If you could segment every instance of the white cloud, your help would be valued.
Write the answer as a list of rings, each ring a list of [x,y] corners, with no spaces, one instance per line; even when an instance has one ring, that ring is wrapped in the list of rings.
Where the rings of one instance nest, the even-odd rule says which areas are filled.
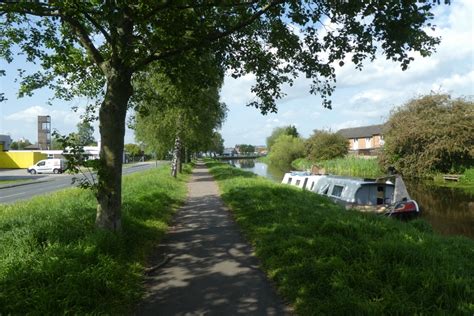
[[[7,121],[15,121],[27,123],[37,123],[37,116],[43,115],[47,115],[51,116],[52,125],[53,127],[55,123],[59,123],[60,125],[67,124],[77,124],[80,119],[80,115],[84,111],[79,108],[77,112],[71,111],[58,110],[53,108],[49,108],[40,106],[32,106],[25,109],[11,114],[6,116],[5,119]]]
[[[254,99],[256,95],[251,92],[251,88],[255,81],[255,76],[250,74],[236,79],[229,76],[225,76],[224,85],[220,94],[222,101],[226,103],[229,107],[236,106],[240,106],[248,103]]]

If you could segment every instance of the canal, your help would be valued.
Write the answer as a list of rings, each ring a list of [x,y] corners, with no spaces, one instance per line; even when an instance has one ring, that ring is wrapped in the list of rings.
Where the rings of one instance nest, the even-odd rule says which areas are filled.
[[[434,186],[424,182],[413,182],[405,181],[409,192],[412,198],[418,202],[422,211],[421,217],[431,224],[433,230],[444,235],[462,235],[474,239],[474,195],[459,189],[440,187]],[[232,160],[228,163],[248,171],[280,183],[285,173],[264,163],[256,161],[252,159],[243,159],[241,160]]]

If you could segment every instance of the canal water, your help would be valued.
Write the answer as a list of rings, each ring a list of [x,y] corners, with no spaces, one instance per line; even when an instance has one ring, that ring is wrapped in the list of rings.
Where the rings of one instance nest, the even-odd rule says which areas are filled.
[[[467,193],[463,190],[443,187],[437,187],[424,182],[411,182],[405,181],[409,193],[412,198],[418,202],[422,211],[421,217],[431,224],[434,230],[445,235],[462,235],[474,239],[474,195]],[[263,163],[251,159],[229,160],[232,165],[268,178],[276,182],[281,182],[284,172]]]

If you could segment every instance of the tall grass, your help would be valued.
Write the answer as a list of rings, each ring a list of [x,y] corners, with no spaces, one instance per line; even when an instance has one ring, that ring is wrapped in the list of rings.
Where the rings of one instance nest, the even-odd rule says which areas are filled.
[[[383,176],[384,172],[381,170],[377,159],[368,159],[351,156],[346,156],[348,157],[316,162],[312,162],[303,158],[295,160],[292,164],[296,169],[302,170],[309,169],[313,164],[324,168],[328,173],[332,174],[348,176],[372,178]]]
[[[2,205],[0,212],[0,315],[19,314],[129,314],[142,293],[142,274],[147,254],[152,244],[158,241],[164,233],[173,210],[182,203],[186,195],[185,182],[186,176],[182,176],[177,180],[170,178],[168,168],[164,167],[124,177],[123,192],[123,232],[117,233],[96,230],[94,224],[96,202],[91,192],[78,189],[70,189],[10,205]]]
[[[275,184],[268,180],[226,165],[210,164],[212,173],[218,181],[224,201],[231,209],[237,222],[248,239],[252,243],[265,271],[275,283],[279,292],[296,308],[297,315],[433,315],[472,315],[474,311],[474,241],[461,237],[444,237],[433,233],[430,226],[424,221],[401,222],[393,219],[345,210],[324,197],[288,186]]]

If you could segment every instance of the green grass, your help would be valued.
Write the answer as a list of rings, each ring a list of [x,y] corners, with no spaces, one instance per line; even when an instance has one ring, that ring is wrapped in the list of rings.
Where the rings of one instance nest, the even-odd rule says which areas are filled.
[[[308,159],[302,158],[295,160],[291,165],[299,170],[305,170],[310,169],[313,164],[315,164],[326,169],[326,172],[332,174],[357,177],[376,178],[384,175],[384,173],[379,167],[377,159],[369,159],[359,158],[352,156],[348,156],[344,158],[340,158],[318,162],[317,163],[309,161]]]
[[[453,188],[460,189],[470,194],[474,194],[474,168],[469,168],[464,171],[460,178],[458,182],[454,181],[446,181],[442,178],[444,174],[437,174],[433,176],[433,184],[437,186]]]
[[[224,201],[231,209],[244,234],[253,245],[265,271],[274,282],[280,294],[293,305],[298,315],[378,315],[382,314],[409,315],[472,315],[474,311],[474,241],[463,237],[445,237],[435,234],[427,223],[421,220],[415,220],[407,223],[384,217],[345,210],[324,197],[289,186],[277,184],[236,168],[215,163],[209,163],[212,173],[218,181]]]
[[[268,155],[266,156],[262,156],[257,158],[256,161],[264,163],[269,164],[269,157]]]
[[[34,198],[30,201],[2,206],[0,213],[0,315],[19,314],[130,314],[143,293],[143,268],[152,245],[162,237],[167,228],[167,224],[174,210],[184,201],[186,194],[185,181],[188,175],[183,175],[176,181],[169,176],[169,168],[163,167],[140,173],[134,174],[124,177],[123,192],[123,231],[119,233],[100,231],[94,228],[96,202],[91,192],[78,189],[70,189]]]

